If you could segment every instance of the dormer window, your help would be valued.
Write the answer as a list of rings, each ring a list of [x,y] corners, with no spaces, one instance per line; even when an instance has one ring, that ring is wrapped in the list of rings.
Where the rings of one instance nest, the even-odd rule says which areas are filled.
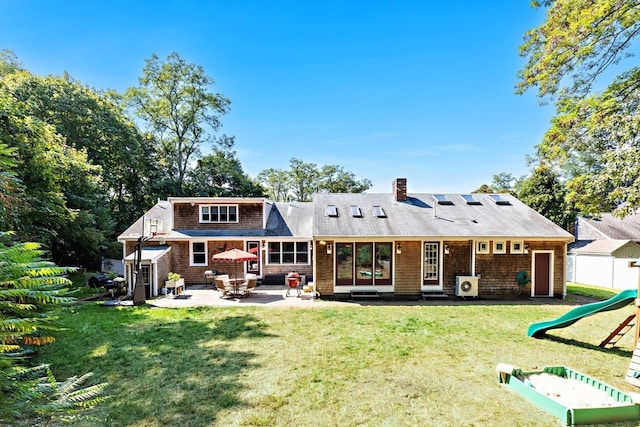
[[[238,223],[238,205],[200,205],[199,214],[200,212],[200,223]]]

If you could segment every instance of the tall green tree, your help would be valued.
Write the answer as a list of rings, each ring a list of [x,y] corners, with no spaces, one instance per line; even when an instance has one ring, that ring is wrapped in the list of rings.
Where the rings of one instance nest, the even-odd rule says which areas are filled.
[[[312,195],[318,192],[361,193],[372,187],[371,181],[367,179],[358,180],[353,173],[345,170],[341,165],[326,165],[319,167],[316,163],[303,161],[297,158],[291,158],[289,162],[290,168],[285,170],[271,168],[261,171],[256,178],[264,188],[268,196],[275,201],[311,201]]]
[[[196,196],[237,197],[261,197],[265,194],[262,186],[253,180],[244,172],[239,160],[236,157],[234,152],[217,151],[198,160],[194,169],[189,172],[186,188],[186,192],[191,195]]]
[[[361,193],[371,188],[372,184],[369,179],[358,180],[354,173],[345,170],[342,166],[334,165],[325,165],[320,170],[320,180],[319,189],[321,192],[334,193]]]
[[[276,202],[289,201],[291,197],[289,193],[289,173],[285,170],[273,168],[268,168],[259,173],[256,178],[258,182],[262,185],[265,190],[267,197]]]
[[[25,198],[24,193],[24,187],[14,171],[17,165],[15,158],[17,149],[0,142],[0,224],[6,227],[6,229],[15,229],[19,224],[20,217],[24,207],[23,202]],[[0,129],[4,125],[3,121],[8,117],[2,117],[0,120]]]
[[[2,87],[19,107],[21,114],[39,119],[54,127],[56,133],[63,137],[66,145],[85,152],[91,165],[100,166],[99,192],[105,196],[98,204],[93,200],[83,206],[82,197],[69,200],[71,208],[93,210],[96,214],[101,210],[109,210],[109,220],[114,222],[104,230],[109,238],[115,237],[111,230],[123,230],[143,212],[143,208],[154,200],[149,190],[154,173],[154,154],[149,143],[126,116],[119,98],[113,93],[100,93],[83,85],[67,75],[60,77],[55,76],[39,77],[24,71],[7,74],[3,79]]]
[[[640,6],[636,0],[549,0],[534,2],[534,6],[547,8],[547,19],[543,24],[527,33],[520,52],[528,61],[520,72],[516,92],[521,93],[535,88],[543,102],[555,101],[556,114],[551,127],[537,148],[537,156],[544,164],[557,166],[567,180],[568,197],[582,213],[596,213],[612,210],[622,216],[635,211],[640,205],[640,117],[637,113],[640,102],[640,69],[629,61],[640,34]]]
[[[165,173],[162,177],[167,183],[161,185],[161,189],[170,193],[166,195],[183,195],[186,189],[185,182],[192,163],[200,156],[202,144],[207,144],[214,149],[230,149],[233,143],[233,138],[215,135],[221,127],[220,116],[228,112],[230,101],[221,94],[212,92],[214,81],[206,74],[201,66],[189,64],[174,51],[163,61],[155,54],[147,59],[138,87],[126,89],[125,98],[129,106],[146,125],[146,129],[153,138],[160,168]]]
[[[514,189],[513,184],[515,180],[512,174],[503,172],[493,176],[491,188],[498,193],[507,193],[514,194]]]
[[[519,184],[519,191],[517,195],[518,199],[567,231],[571,231],[574,223],[576,214],[566,199],[566,195],[567,191],[557,175],[552,169],[543,165],[539,165],[530,176],[522,180]]]
[[[35,102],[31,97],[22,98],[16,96],[11,90],[11,80],[31,77],[22,71],[4,76],[0,83],[0,142],[13,150],[17,165],[14,171],[17,182],[21,182],[19,217],[4,217],[5,222],[0,225],[5,229],[15,225],[16,238],[23,241],[29,240],[43,243],[59,263],[69,264],[78,262],[88,265],[99,260],[99,249],[111,227],[107,206],[101,186],[100,169],[88,162],[86,150],[78,150],[67,145],[63,136],[56,132],[56,128],[39,117],[32,115],[30,104]],[[77,230],[75,236],[71,236],[70,230]]]

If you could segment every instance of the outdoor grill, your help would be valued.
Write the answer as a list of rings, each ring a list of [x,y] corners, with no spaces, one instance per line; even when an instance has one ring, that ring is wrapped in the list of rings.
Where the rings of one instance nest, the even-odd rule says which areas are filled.
[[[298,297],[302,296],[301,295],[301,291],[299,286],[300,282],[300,276],[298,272],[292,271],[287,276],[287,280],[288,288],[285,297],[291,296],[290,295],[291,290],[296,292]]]
[[[112,297],[118,295],[122,293],[126,293],[125,283],[125,279],[119,277],[115,279],[110,279],[104,274],[98,274],[89,278],[88,283],[92,288],[96,289],[102,287],[109,292],[110,292]]]
[[[206,270],[205,272],[204,270],[205,286],[210,283],[213,287],[214,283],[214,278],[217,274],[218,276],[218,270]]]

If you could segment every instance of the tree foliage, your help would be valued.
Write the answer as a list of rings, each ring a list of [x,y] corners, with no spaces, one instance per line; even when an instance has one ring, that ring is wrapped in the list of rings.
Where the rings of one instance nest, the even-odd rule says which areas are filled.
[[[183,195],[185,182],[192,161],[200,155],[200,147],[207,142],[212,147],[232,148],[233,139],[225,136],[217,137],[212,134],[221,128],[220,116],[228,111],[230,101],[222,95],[211,91],[215,81],[206,75],[202,67],[187,62],[174,51],[163,61],[155,54],[148,58],[137,88],[128,88],[125,94],[125,99],[136,115],[145,122],[154,142],[161,170],[165,171],[165,178],[174,183],[174,195]]]
[[[304,202],[311,200],[313,194],[319,192],[361,193],[372,187],[371,181],[367,179],[357,180],[354,174],[337,165],[326,165],[319,167],[316,163],[303,161],[296,158],[290,158],[290,169],[284,170],[271,168],[261,171],[256,178],[264,187],[268,196],[275,201],[287,201],[292,200]]]
[[[638,113],[640,101],[640,69],[636,65],[619,72],[626,65],[633,64],[629,59],[633,54],[633,46],[640,32],[640,2],[629,0],[555,0],[535,3],[541,7],[548,7],[547,18],[543,24],[527,33],[520,52],[528,61],[519,74],[518,94],[535,87],[542,100],[554,100],[557,113],[541,144],[537,148],[537,157],[540,162],[557,167],[567,180],[568,198],[582,213],[597,213],[613,209],[621,216],[640,208],[640,117]],[[620,73],[613,78],[608,77],[614,72]]]
[[[65,137],[58,132],[56,127],[46,121],[54,121],[52,112],[35,111],[38,98],[30,95],[31,90],[24,91],[20,88],[45,88],[38,85],[39,79],[24,71],[5,75],[0,83],[0,142],[13,150],[16,167],[12,173],[21,185],[19,192],[13,194],[19,198],[20,206],[17,216],[2,218],[7,221],[0,225],[5,229],[14,229],[20,241],[32,240],[43,243],[59,263],[67,263],[72,259],[86,263],[99,258],[100,247],[111,233],[113,225],[110,216],[99,168],[90,162],[85,148],[77,149],[67,144]]]
[[[260,185],[245,174],[239,160],[235,156],[234,152],[219,151],[203,157],[198,160],[194,169],[189,172],[186,186],[188,194],[195,196],[224,197],[259,197],[263,196],[263,189]]]
[[[566,189],[552,169],[542,165],[536,168],[531,175],[519,183],[519,191],[517,195],[518,199],[567,231],[571,231],[575,218],[575,214],[566,199]]]

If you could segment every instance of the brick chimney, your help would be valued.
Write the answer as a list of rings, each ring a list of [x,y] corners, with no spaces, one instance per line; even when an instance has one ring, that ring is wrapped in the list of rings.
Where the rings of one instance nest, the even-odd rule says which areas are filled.
[[[396,178],[393,182],[393,190],[394,196],[396,201],[407,201],[406,178]]]

